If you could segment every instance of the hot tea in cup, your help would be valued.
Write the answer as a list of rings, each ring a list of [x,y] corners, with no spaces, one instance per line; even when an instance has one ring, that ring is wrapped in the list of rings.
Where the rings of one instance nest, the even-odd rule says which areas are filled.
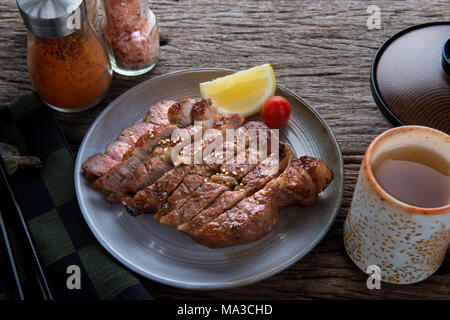
[[[378,184],[390,195],[400,201],[413,206],[425,208],[433,208],[445,206],[450,203],[450,168],[449,164],[444,157],[427,147],[411,146],[404,146],[391,150],[389,150],[381,154],[372,166]]]
[[[349,256],[362,271],[367,272],[368,267],[374,265],[380,268],[381,280],[392,283],[414,283],[425,279],[437,270],[444,259],[450,240],[450,205],[449,201],[450,191],[450,136],[437,130],[420,126],[404,126],[389,130],[380,135],[372,142],[367,150],[362,164],[353,196],[352,203],[344,225],[344,244]]]

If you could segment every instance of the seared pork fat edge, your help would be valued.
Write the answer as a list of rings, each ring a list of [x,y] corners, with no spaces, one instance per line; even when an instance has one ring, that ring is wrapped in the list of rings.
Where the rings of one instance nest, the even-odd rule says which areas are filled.
[[[244,118],[238,114],[220,114],[210,100],[185,98],[176,101],[170,100],[161,101],[150,107],[143,121],[126,127],[113,141],[106,145],[103,153],[94,154],[81,165],[85,178],[93,180],[92,188],[103,193],[106,201],[121,204],[132,215],[155,213],[154,218],[163,224],[177,228],[201,244],[211,248],[220,248],[244,244],[259,239],[271,231],[278,219],[280,208],[292,205],[311,206],[332,180],[334,173],[320,160],[305,156],[298,158],[290,146],[280,141],[278,130],[271,130],[264,123],[257,121],[244,122]]]

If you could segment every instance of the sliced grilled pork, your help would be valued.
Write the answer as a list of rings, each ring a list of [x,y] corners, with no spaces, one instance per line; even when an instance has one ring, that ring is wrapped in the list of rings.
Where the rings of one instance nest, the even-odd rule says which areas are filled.
[[[150,156],[145,160],[134,170],[120,183],[123,189],[127,192],[134,193],[152,184],[158,180],[162,176],[167,172],[174,168],[173,164],[169,161],[165,161],[165,158],[170,157],[170,152],[165,152],[160,156]]]
[[[226,163],[229,163],[229,168],[233,167],[232,163],[238,163],[245,164],[248,160],[252,159],[252,165],[253,163],[254,157],[249,157],[245,156],[246,150],[249,146],[248,128],[252,129],[257,127],[263,131],[269,132],[269,128],[264,123],[260,122],[252,121],[237,129],[232,137],[225,137],[223,144],[216,146],[212,149],[205,149],[202,165],[196,169],[204,175],[213,172],[221,172],[223,173],[227,172],[231,172],[235,170],[227,170]],[[239,156],[239,161],[230,161],[230,159],[235,157],[238,153]],[[242,170],[238,169],[242,175]]]
[[[178,226],[177,229],[185,233],[195,239],[201,235],[202,228],[217,217],[227,210],[233,207],[247,196],[247,192],[244,188],[236,191],[225,191],[219,196],[207,207],[190,220]]]
[[[129,192],[134,193],[152,184],[166,173],[174,168],[174,164],[172,160],[172,153],[176,152],[175,148],[177,148],[178,144],[182,144],[181,140],[175,138],[175,140],[169,139],[161,140],[158,145],[153,151],[151,155],[140,164],[121,182],[122,187]],[[187,134],[182,136],[187,136],[186,140],[190,140],[198,131],[204,130],[202,125],[197,125],[183,129]]]
[[[149,122],[153,123],[157,125],[167,125],[171,124],[168,118],[168,112],[169,108],[177,101],[171,100],[165,100],[158,102],[151,107],[150,107],[148,112],[146,116],[144,117],[143,121],[145,122]]]
[[[105,148],[105,151],[104,155],[106,155],[119,162],[123,159],[123,157],[128,151],[130,149],[136,144],[134,143],[130,144],[122,142],[122,141],[115,140],[107,144]]]
[[[241,184],[235,188],[235,190],[246,189],[250,193],[251,193],[265,186],[268,182],[277,177],[284,172],[288,165],[290,160],[296,156],[292,148],[288,145],[280,141],[278,154],[273,153],[267,158],[259,164],[251,171],[243,177]]]
[[[190,98],[184,98],[174,103],[167,111],[169,122],[178,126],[179,127],[184,127],[188,126],[192,124],[196,121],[204,121],[207,127],[211,128],[216,121],[217,113],[217,109],[212,106],[211,100],[199,99],[195,100]]]
[[[123,130],[122,130],[118,136],[114,141],[121,142],[122,144],[126,144],[130,146],[134,146],[139,138],[150,131],[155,129],[156,125],[150,122],[142,122],[134,124],[133,124],[127,127]],[[121,160],[121,157],[120,159],[117,160]]]
[[[259,158],[241,157],[241,154],[236,154],[234,158],[230,159],[229,163],[233,164],[236,163],[238,158],[242,158],[243,163],[239,164],[240,172],[239,178],[237,172],[226,172],[213,174],[213,172],[206,170],[200,170],[205,178],[203,184],[194,191],[194,192],[181,208],[172,211],[159,218],[161,223],[175,227],[190,220],[207,206],[213,202],[221,193],[229,190],[233,186],[237,184],[237,182],[243,175],[255,167]],[[190,173],[192,174],[199,171],[196,167],[205,167],[200,165],[192,168]],[[245,155],[246,150],[243,150]]]
[[[156,212],[155,218],[164,224],[176,227],[202,244],[212,248],[218,248],[247,243],[259,239],[271,230],[278,219],[278,208],[295,204],[311,205],[331,181],[333,174],[323,162],[306,156],[288,163],[294,155],[291,148],[276,139],[272,139],[270,130],[262,122],[249,122],[242,128],[243,117],[236,115],[218,115],[210,100],[185,98],[178,101],[163,101],[152,106],[143,122],[125,128],[117,138],[105,147],[105,153],[92,156],[83,165],[83,170],[88,178],[100,177],[94,182],[93,187],[106,193],[106,200],[112,202],[121,201],[129,213]],[[226,139],[225,131],[230,128],[238,133],[238,138]],[[192,142],[196,134],[204,131],[203,139]],[[183,153],[172,163],[172,153],[177,154],[181,149]],[[197,155],[201,155],[200,162],[196,163]],[[173,135],[180,130],[178,137]],[[201,123],[192,125],[196,120]],[[280,155],[271,154],[272,150]],[[263,144],[262,150],[257,148]]]
[[[237,149],[234,145],[226,143],[226,147],[230,148],[228,151],[218,152],[214,155],[220,155],[220,157],[216,163],[210,163],[208,158],[204,158],[206,164],[196,165],[191,169],[191,172],[205,177],[210,177],[211,181],[214,182],[222,183],[229,186],[235,186],[242,177],[253,169],[259,162],[259,155],[255,150],[247,149],[249,150],[244,150],[239,154],[228,153],[229,150]],[[225,157],[225,161],[221,160]],[[229,157],[230,154],[234,156]]]
[[[167,200],[161,208],[154,217],[157,221],[164,216],[174,210],[181,208],[185,202],[189,199],[195,190],[204,182],[204,178],[198,175],[194,175],[188,174],[183,180],[176,190],[169,196]]]
[[[93,186],[96,190],[102,190],[106,192],[115,193],[117,197],[110,197],[106,198],[115,202],[120,198],[122,194],[130,191],[135,192],[153,183],[174,166],[165,158],[158,157],[158,159],[148,159],[152,154],[155,143],[147,141],[145,143],[141,143],[138,148],[129,151],[131,157],[126,157],[122,162],[96,181]],[[205,130],[211,125],[215,123],[217,114],[215,108],[210,103],[210,101],[202,100],[195,101],[191,106],[189,99],[183,99],[181,104],[176,104],[181,106],[171,113],[172,115],[183,114],[188,111],[191,115],[190,119],[194,121],[201,121],[201,124],[187,129],[188,133],[193,134],[198,131]],[[158,141],[169,138],[168,134],[172,135],[173,130],[178,129],[175,125],[163,126],[155,128],[154,132],[150,131],[148,135],[145,135],[138,140],[146,140],[141,138],[152,136]],[[164,137],[153,133],[161,130],[159,128],[166,128],[167,133]],[[150,115],[145,119],[150,121]],[[168,129],[170,127],[170,133]]]
[[[278,208],[295,204],[310,205],[317,199],[319,193],[323,191],[332,180],[333,174],[323,162],[306,156],[290,162],[286,170],[277,178],[269,182],[264,188],[253,195],[244,199],[232,208],[226,211],[210,222],[193,238],[200,243],[211,248],[220,248],[243,244],[260,239],[270,231],[278,219]]]
[[[170,170],[174,167],[171,160],[171,154],[172,148],[177,144],[177,140],[168,139],[160,140],[151,153],[151,155],[138,165],[121,183],[122,188],[128,192],[134,193],[152,184],[166,172]]]
[[[234,158],[234,161],[230,161],[221,165],[220,170],[223,173],[228,174],[239,180],[243,178],[243,177],[257,166],[260,161],[258,150],[252,149],[248,149],[243,153]]]
[[[171,100],[163,100],[151,106],[148,111],[142,122],[131,125],[122,130],[116,139],[108,144],[105,148],[105,153],[93,155],[82,164],[82,169],[86,177],[90,179],[95,179],[105,174],[111,169],[119,163],[114,161],[121,161],[123,157],[136,143],[141,136],[151,130],[154,130],[156,126],[169,125],[168,110],[177,101]],[[195,101],[186,97],[178,102],[180,114],[189,113],[189,119],[193,119],[190,115]],[[195,115],[200,121],[211,116],[205,106],[202,112],[196,111]],[[213,116],[214,120],[208,119],[206,120],[208,123],[215,120]],[[191,124],[189,121],[187,125]]]
[[[189,221],[177,227],[179,230],[184,232],[193,237],[200,233],[202,228],[207,224],[225,211],[231,208],[245,197],[250,195],[262,188],[270,181],[274,178],[278,177],[286,168],[290,160],[295,154],[289,146],[280,142],[280,147],[279,155],[272,154],[258,165],[242,179],[242,183],[237,186],[233,191],[226,191],[216,198],[213,203],[194,217]]]
[[[131,125],[123,129],[115,140],[106,145],[104,154],[100,153],[92,156],[85,161],[82,166],[82,169],[86,177],[90,179],[95,179],[103,175],[119,163],[112,160],[121,161],[126,153],[128,151],[135,145],[137,141],[142,135],[155,128],[155,126],[165,125],[169,125],[169,122],[167,112],[169,108],[175,101],[171,100],[164,100],[159,102],[158,102],[150,107],[146,116],[142,122]]]
[[[192,124],[193,122],[191,115],[192,108],[196,100],[189,98],[183,98],[174,103],[168,110],[167,113],[168,119],[171,124],[174,124],[180,127],[185,127]]]
[[[132,148],[140,137],[147,132],[155,128],[154,123],[145,122],[130,125],[122,130],[115,140],[106,145],[104,154],[99,153],[92,156],[85,161],[82,166],[82,170],[87,178],[94,179],[99,177],[106,173],[120,162],[125,154]]]
[[[220,155],[227,160],[226,161],[214,163],[209,169],[220,171],[213,179],[213,181],[223,180],[229,183],[240,180],[257,166],[261,161],[258,146],[261,144],[267,146],[270,142],[270,130],[264,123],[253,121],[246,124],[243,128],[242,134],[237,136],[236,140],[233,146],[235,157],[231,158],[228,158],[229,150],[224,151],[225,155]],[[262,155],[264,159],[268,156],[266,147],[266,154]],[[252,135],[254,139],[252,143],[251,139]],[[259,141],[258,144],[254,144],[255,141]]]
[[[244,117],[238,114],[220,115],[216,115],[214,124],[206,119],[208,118],[202,115],[206,115],[210,112],[205,111],[205,106],[203,102],[201,108],[203,113],[199,110],[193,111],[195,121],[200,121],[197,119],[203,119],[202,121],[209,130],[205,131],[202,139],[197,140],[190,144],[186,144],[183,149],[180,149],[179,155],[176,160],[175,165],[185,164],[189,165],[203,163],[206,157],[212,153],[214,149],[223,143],[225,133],[228,128],[234,130],[240,127],[244,121]]]
[[[153,184],[140,191],[134,196],[127,196],[122,199],[122,204],[130,214],[135,215],[148,212],[155,212],[161,209],[167,199],[178,187],[190,170],[190,166],[182,165],[167,172]]]
[[[303,156],[296,160],[291,162],[281,178],[267,189],[272,192],[273,202],[279,207],[283,207],[298,204],[309,206],[313,205],[317,199],[319,194],[329,185],[333,178],[333,173],[323,161],[307,156]],[[286,191],[287,192],[280,192],[278,191]]]
[[[178,164],[176,168],[164,175],[152,185],[145,188],[137,194],[135,198],[128,196],[122,198],[122,203],[128,212],[135,214],[157,211],[160,210],[164,202],[171,194],[175,190],[165,190],[160,186],[173,185],[173,181],[177,181],[177,186],[191,168],[195,154],[194,144],[190,144],[182,150],[186,153],[180,157],[186,164],[182,165]],[[205,135],[203,139],[198,144],[204,153],[211,152],[207,150],[209,146],[213,144],[218,134],[222,134],[227,129],[237,129],[243,122],[244,118],[236,113],[231,115],[220,115],[214,126],[216,134],[209,136]],[[199,166],[194,165],[191,174],[207,177],[211,176],[214,172],[208,171],[202,174],[202,169],[198,169]],[[183,170],[184,175],[178,175],[179,170]],[[130,174],[130,181],[137,180],[135,176],[132,180]],[[185,169],[178,169],[179,167],[183,167]],[[168,151],[172,150],[169,146]]]
[[[91,179],[95,179],[105,174],[112,168],[119,164],[120,162],[113,159],[107,155],[98,153],[100,154],[95,154],[87,159],[82,165],[82,169],[84,174],[86,178]]]
[[[204,139],[197,144],[195,142],[184,149],[182,154],[179,158],[184,159],[180,162],[191,165],[194,164],[189,173],[194,174],[208,178],[213,182],[219,182],[231,186],[236,184],[237,179],[232,176],[232,172],[220,171],[221,166],[223,162],[235,163],[232,159],[238,157],[237,152],[246,152],[245,148],[248,147],[248,141],[245,137],[246,131],[246,126],[236,129],[238,134],[231,137],[225,137],[227,140],[219,145],[214,142],[221,141],[224,139],[217,139],[217,135],[212,135],[212,138],[205,136]],[[231,128],[225,121],[231,121],[235,125],[242,123],[243,119],[236,116],[226,117],[219,123],[223,126],[220,130],[223,134],[224,128]],[[200,158],[201,164],[195,164],[196,152],[201,153],[204,159]],[[242,168],[246,166],[246,161],[251,158],[243,156]],[[252,159],[252,168],[256,165]],[[247,163],[247,166],[251,165]]]
[[[225,132],[226,129],[236,129],[243,125],[245,119],[242,115],[235,113],[237,114],[218,114],[216,120],[215,124],[214,122],[214,127],[221,130],[221,131]]]
[[[110,170],[105,174],[96,180],[93,184],[94,189],[112,193],[120,193],[125,192],[120,183],[130,173],[143,161],[148,157],[149,157],[154,148],[160,140],[166,139],[170,137],[172,133],[177,127],[173,125],[156,127],[154,131],[150,131],[139,138],[134,149],[126,155],[122,162]]]
[[[210,177],[210,179],[212,182],[221,183],[231,187],[238,185],[238,181],[236,178],[229,175],[224,174],[220,173],[216,173]],[[208,175],[204,174],[202,175],[206,176]]]
[[[221,183],[215,183],[210,181],[209,179],[205,178],[201,186],[196,189],[191,195],[189,199],[185,202],[181,208],[172,211],[168,214],[162,217],[160,220],[161,223],[170,226],[176,227],[183,223],[187,222],[191,219],[217,198],[220,194],[226,191],[230,190],[230,188]]]
[[[191,117],[193,121],[202,121],[207,128],[211,128],[215,125],[218,115],[217,109],[212,103],[210,99],[199,99],[193,104],[191,112]]]
[[[177,145],[184,143],[176,136],[171,139],[162,140],[158,146],[153,152],[151,156],[145,160],[124,179],[121,183],[122,187],[126,190],[134,193],[152,184],[166,172],[172,169],[174,166],[172,159],[172,154]],[[197,110],[191,117],[196,121],[202,121],[201,124],[191,126],[185,129],[187,133],[185,135],[189,141],[198,133],[211,128],[210,125],[215,125],[216,111],[210,112],[216,108],[209,107],[202,99],[198,102],[194,103],[192,114],[194,110],[201,102],[201,111]],[[223,130],[241,125],[243,120],[240,116],[235,115],[227,118],[228,122],[224,121],[220,123],[221,127],[215,127],[214,135],[202,139],[202,148],[204,149],[207,145],[212,143],[218,135],[221,135]]]

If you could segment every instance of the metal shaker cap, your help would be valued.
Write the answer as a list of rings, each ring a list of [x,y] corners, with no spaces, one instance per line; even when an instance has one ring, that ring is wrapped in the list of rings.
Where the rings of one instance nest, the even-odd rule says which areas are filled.
[[[87,14],[85,2],[84,0],[17,0],[18,7],[23,20],[27,28],[35,35],[46,38],[57,38],[66,36],[81,28],[82,25],[86,19]]]

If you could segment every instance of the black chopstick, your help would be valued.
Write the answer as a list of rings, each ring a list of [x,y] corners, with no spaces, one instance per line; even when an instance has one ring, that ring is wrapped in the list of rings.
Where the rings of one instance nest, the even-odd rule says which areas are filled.
[[[0,230],[3,242],[4,248],[9,260],[9,267],[10,265],[9,271],[11,280],[14,284],[15,294],[17,300],[24,300],[23,290],[19,274],[17,270],[16,264],[14,256],[9,239],[5,223],[3,217],[1,210],[0,212]]]
[[[27,246],[30,251],[35,270],[35,274],[42,296],[43,300],[53,300],[52,294],[48,285],[44,271],[41,265],[39,257],[29,230],[28,224],[24,218],[23,214],[12,187],[9,179],[9,175],[7,171],[6,167],[0,154],[0,166],[2,178],[4,182],[12,202],[16,210],[17,216],[20,220],[20,224],[25,235]]]

